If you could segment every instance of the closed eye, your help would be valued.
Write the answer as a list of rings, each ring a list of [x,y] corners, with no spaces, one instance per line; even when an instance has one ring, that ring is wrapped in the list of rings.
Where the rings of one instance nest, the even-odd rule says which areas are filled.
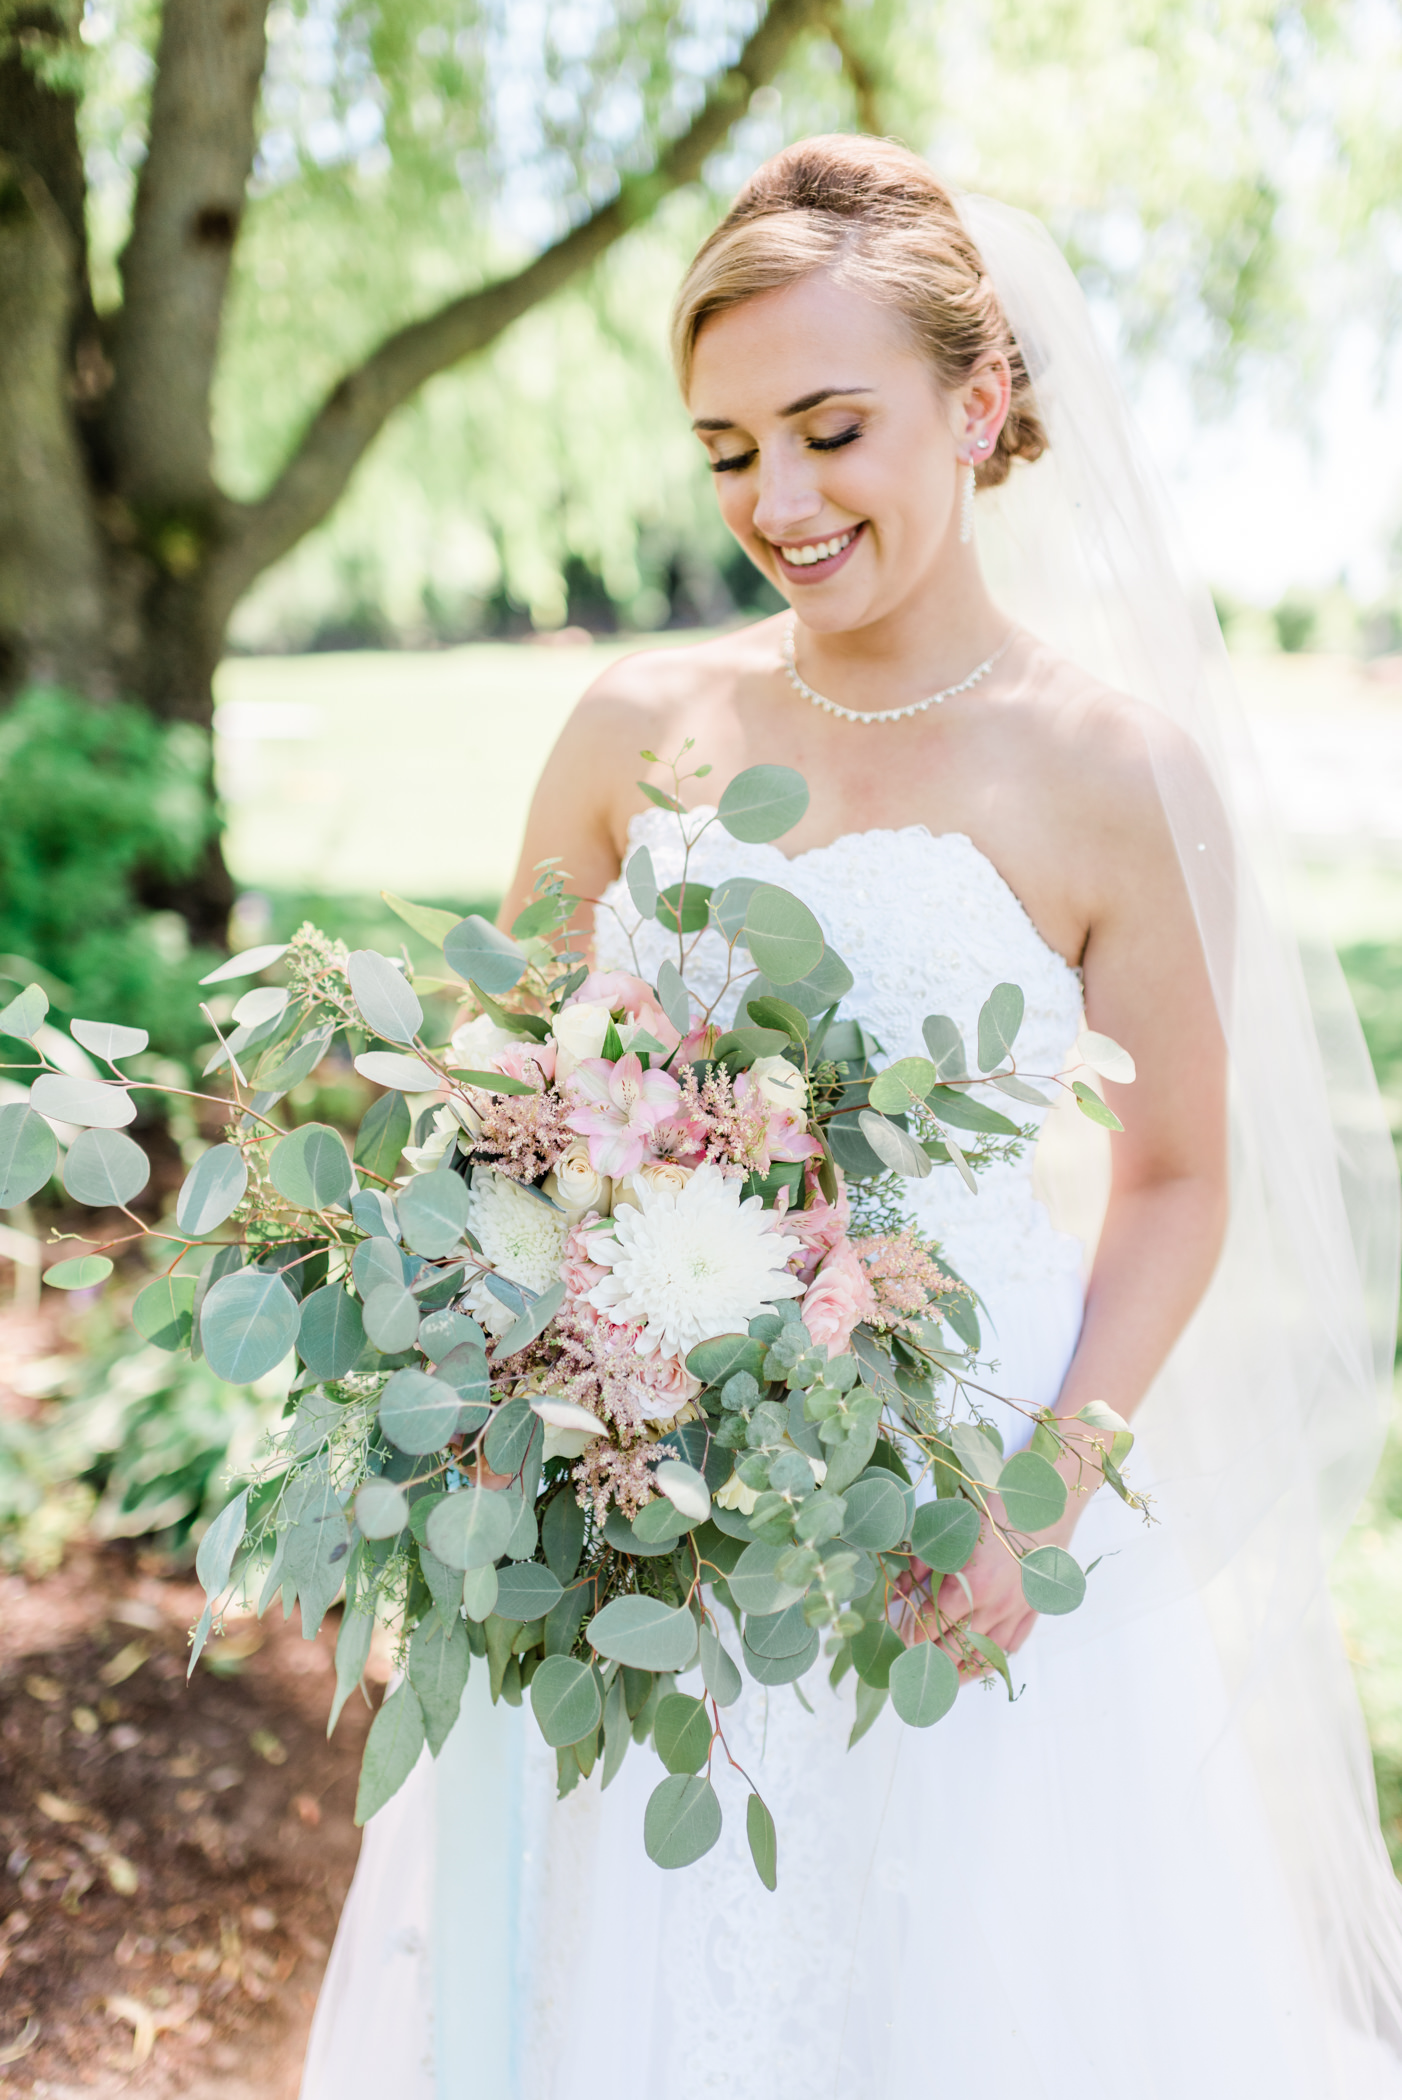
[[[860,425],[853,425],[847,430],[829,438],[811,438],[808,442],[811,449],[822,451],[832,451],[847,445],[854,441],[862,434]]]
[[[753,462],[756,456],[756,451],[752,449],[745,453],[713,459],[710,463],[710,470],[714,473],[743,470]]]

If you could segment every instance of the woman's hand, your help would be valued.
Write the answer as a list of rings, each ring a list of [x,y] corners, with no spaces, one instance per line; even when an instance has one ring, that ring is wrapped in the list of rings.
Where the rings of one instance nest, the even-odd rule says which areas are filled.
[[[902,1577],[897,1586],[910,1604],[898,1630],[908,1642],[937,1639],[959,1660],[948,1634],[954,1625],[988,1638],[1011,1656],[1026,1641],[1038,1617],[1023,1595],[1019,1559],[986,1517],[977,1547],[959,1576],[945,1576],[936,1589],[931,1580],[932,1570],[913,1558],[911,1577]],[[1058,1523],[1027,1537],[1032,1545],[1069,1546],[1082,1511],[1101,1482],[1091,1442],[1082,1429],[1073,1453],[1062,1455],[1055,1465],[1068,1486],[1067,1508]],[[989,1513],[999,1524],[1007,1523],[1000,1499],[989,1496]],[[962,1672],[969,1677],[987,1675],[987,1669],[961,1663]]]

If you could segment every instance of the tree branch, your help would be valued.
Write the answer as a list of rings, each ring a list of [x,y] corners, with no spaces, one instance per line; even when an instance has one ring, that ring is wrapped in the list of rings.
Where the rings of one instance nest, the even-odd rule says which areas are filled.
[[[841,58],[843,72],[851,89],[861,130],[868,135],[881,136],[884,132],[881,116],[881,81],[854,42],[840,5],[830,7],[824,19],[829,37]]]
[[[735,63],[712,84],[703,105],[684,134],[663,150],[651,171],[623,178],[618,194],[519,272],[454,300],[437,312],[394,333],[338,383],[312,421],[299,447],[268,494],[259,503],[226,511],[228,542],[212,559],[212,588],[230,609],[257,574],[289,550],[332,509],[368,447],[393,411],[432,376],[486,347],[521,315],[556,291],[656,209],[665,196],[695,178],[745,109],[754,90],[772,80],[798,36],[822,19],[823,0],[772,0]]]
[[[131,235],[121,260],[124,300],[112,347],[115,372],[107,420],[118,487],[134,505],[175,508],[196,532],[200,508],[214,503],[210,395],[230,266],[255,148],[254,119],[266,52],[265,18],[268,0],[164,0],[146,158],[138,184]]]

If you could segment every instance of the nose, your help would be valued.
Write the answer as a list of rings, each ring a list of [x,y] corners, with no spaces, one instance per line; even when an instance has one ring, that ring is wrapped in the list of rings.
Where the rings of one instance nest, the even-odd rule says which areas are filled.
[[[823,496],[814,485],[808,455],[782,448],[777,453],[761,454],[759,465],[759,490],[753,514],[754,527],[771,543],[797,537],[814,524],[823,510]]]

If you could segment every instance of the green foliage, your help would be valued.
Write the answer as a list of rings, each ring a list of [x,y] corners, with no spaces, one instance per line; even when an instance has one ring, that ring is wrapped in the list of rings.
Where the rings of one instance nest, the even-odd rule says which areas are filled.
[[[119,701],[95,704],[59,690],[39,689],[24,693],[0,721],[0,1001],[30,975],[43,977],[56,1007],[94,1021],[135,1022],[148,1031],[155,1051],[187,1060],[209,1036],[193,995],[197,979],[217,958],[188,951],[182,924],[171,911],[154,912],[141,903],[143,889],[178,884],[198,863],[214,822],[205,791],[210,762],[207,739],[190,725],[161,726],[145,709]],[[20,977],[22,964],[38,966]]]

